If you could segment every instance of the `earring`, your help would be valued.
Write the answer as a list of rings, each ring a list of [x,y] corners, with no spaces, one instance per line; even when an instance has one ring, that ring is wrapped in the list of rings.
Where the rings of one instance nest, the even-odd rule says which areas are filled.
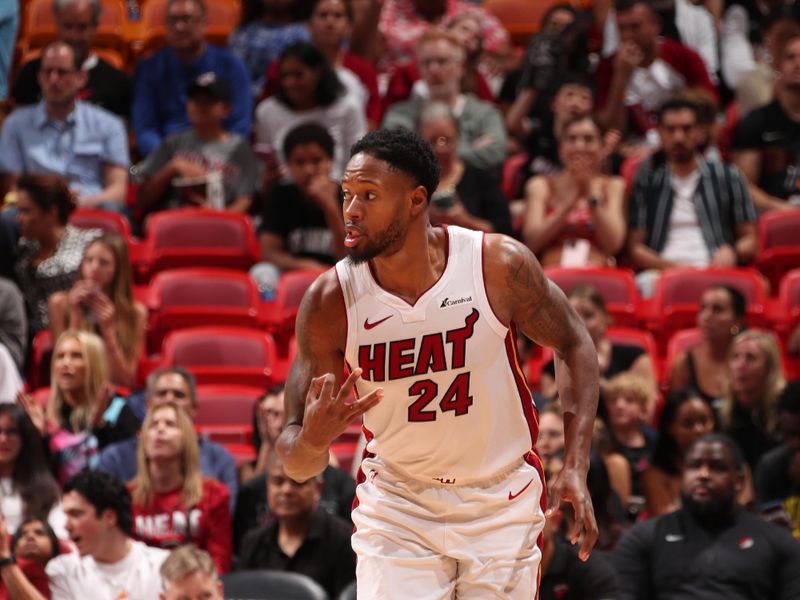
[[[737,325],[733,325],[730,330],[731,336],[736,336],[740,331],[740,327]]]

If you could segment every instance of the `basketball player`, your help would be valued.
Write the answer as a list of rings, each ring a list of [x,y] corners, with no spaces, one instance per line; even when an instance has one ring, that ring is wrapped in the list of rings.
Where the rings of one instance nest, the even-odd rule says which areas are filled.
[[[328,462],[328,447],[353,419],[363,415],[367,441],[353,513],[359,599],[532,598],[536,592],[545,496],[541,462],[534,452],[537,416],[516,355],[515,329],[555,351],[557,381],[564,411],[566,445],[562,475],[549,487],[556,507],[561,499],[572,504],[576,518],[570,539],[581,542],[580,556],[586,559],[597,538],[597,530],[586,480],[591,433],[598,395],[598,368],[593,342],[561,292],[545,278],[535,258],[522,244],[501,235],[487,235],[456,227],[434,228],[428,222],[428,203],[439,182],[439,167],[430,145],[406,130],[376,130],[354,145],[342,182],[347,257],[319,278],[303,298],[297,320],[298,353],[286,386],[287,424],[277,443],[287,474],[300,482],[321,473]],[[344,363],[351,373],[341,384]],[[357,400],[347,401],[355,387]]]

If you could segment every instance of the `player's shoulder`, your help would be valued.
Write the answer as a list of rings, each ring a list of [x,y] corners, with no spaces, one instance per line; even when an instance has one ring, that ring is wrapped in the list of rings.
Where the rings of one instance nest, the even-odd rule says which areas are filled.
[[[331,308],[343,304],[343,298],[335,266],[321,273],[312,283],[306,291],[303,299],[303,303],[310,307],[317,309]]]
[[[521,242],[505,234],[484,234],[483,245],[484,272],[490,275],[507,274],[514,269],[518,269],[524,264],[535,260],[531,251]]]
[[[316,336],[322,335],[332,339],[337,339],[346,334],[346,310],[344,296],[334,267],[320,274],[306,291],[300,306],[296,324],[299,338],[309,335]]]

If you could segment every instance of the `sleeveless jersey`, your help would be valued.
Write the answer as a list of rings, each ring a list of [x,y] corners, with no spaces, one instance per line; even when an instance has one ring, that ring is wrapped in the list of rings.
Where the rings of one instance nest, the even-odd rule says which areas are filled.
[[[440,279],[412,305],[378,286],[367,262],[356,265],[346,259],[337,263],[336,271],[345,301],[347,318],[346,360],[349,367],[363,370],[356,392],[361,396],[378,387],[384,388],[384,399],[364,415],[364,429],[368,442],[366,450],[387,464],[412,477],[450,484],[461,484],[487,479],[516,463],[535,447],[538,422],[533,400],[518,361],[514,332],[499,321],[489,304],[483,276],[483,233],[452,226],[445,228],[448,241],[446,265]]]

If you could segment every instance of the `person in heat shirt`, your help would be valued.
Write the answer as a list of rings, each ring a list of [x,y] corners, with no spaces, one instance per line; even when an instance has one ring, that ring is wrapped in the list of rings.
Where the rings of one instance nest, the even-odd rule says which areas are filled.
[[[199,447],[192,423],[188,415],[173,402],[166,402],[148,411],[142,429],[142,439],[138,449],[138,472],[131,485],[133,505],[135,537],[149,545],[164,548],[173,548],[186,543],[192,543],[211,554],[220,573],[225,574],[231,569],[232,529],[229,505],[229,493],[224,484],[212,479],[202,477],[199,467]]]
[[[568,537],[580,544],[580,558],[587,559],[598,534],[586,481],[591,437],[598,396],[597,356],[589,334],[561,291],[545,278],[533,254],[523,245],[503,235],[486,234],[457,227],[431,227],[428,216],[429,202],[439,180],[439,167],[431,146],[412,132],[398,129],[372,131],[354,145],[342,181],[346,258],[321,276],[305,294],[297,319],[298,353],[286,384],[286,426],[276,445],[288,476],[298,482],[317,476],[328,463],[329,445],[353,419],[363,415],[367,443],[353,515],[358,599],[474,597],[530,598],[535,596],[545,507],[541,461],[534,451],[537,432],[536,410],[516,356],[516,330],[555,350],[556,379],[564,411],[565,437],[564,468],[550,487],[554,508],[563,500],[572,505],[576,519]],[[345,381],[342,376],[345,363],[351,372]],[[355,387],[357,400],[348,400]]]

